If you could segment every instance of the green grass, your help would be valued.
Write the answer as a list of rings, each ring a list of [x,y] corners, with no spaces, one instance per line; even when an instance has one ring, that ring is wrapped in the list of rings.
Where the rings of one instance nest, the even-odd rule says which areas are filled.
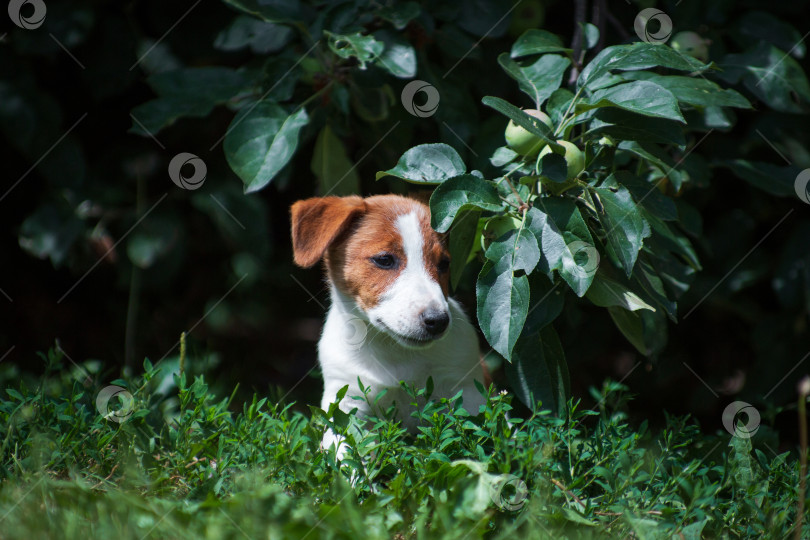
[[[337,413],[333,421],[316,408],[306,414],[264,398],[240,405],[212,395],[202,377],[174,376],[174,387],[166,393],[166,373],[146,362],[143,376],[114,382],[133,393],[132,415],[120,424],[97,413],[95,399],[102,385],[83,385],[61,369],[59,353],[47,354],[48,373],[34,384],[15,383],[1,398],[0,538],[348,538],[587,538],[636,536],[642,538],[786,537],[795,521],[799,466],[795,456],[766,454],[751,447],[750,440],[724,435],[705,435],[688,419],[668,418],[667,427],[654,434],[643,425],[634,427],[625,422],[626,388],[614,383],[604,385],[599,411],[583,410],[571,403],[568,421],[542,411],[521,420],[511,413],[510,396],[491,392],[479,415],[464,411],[458,399],[430,402],[417,413],[424,424],[417,436],[409,436],[395,423],[382,417],[362,426],[353,415]],[[350,457],[339,466],[333,452],[319,451],[319,441],[327,425],[345,433],[351,445]],[[803,537],[810,536],[806,520]]]

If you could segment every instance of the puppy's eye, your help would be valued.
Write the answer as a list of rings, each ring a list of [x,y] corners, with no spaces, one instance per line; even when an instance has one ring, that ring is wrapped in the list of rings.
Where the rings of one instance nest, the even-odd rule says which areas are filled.
[[[393,269],[397,264],[398,260],[394,255],[387,253],[383,253],[371,257],[371,261],[378,267],[382,269]]]
[[[447,272],[448,270],[449,272],[450,264],[450,259],[446,257],[444,257],[438,262],[437,267],[438,272],[442,274]]]

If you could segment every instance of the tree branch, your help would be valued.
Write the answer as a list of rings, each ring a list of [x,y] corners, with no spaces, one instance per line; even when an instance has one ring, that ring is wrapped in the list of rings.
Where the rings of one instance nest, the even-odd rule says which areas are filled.
[[[620,36],[624,42],[625,41],[629,40],[631,36],[630,34],[621,23],[607,8],[606,5],[604,12],[607,20]]]
[[[599,32],[599,38],[594,51],[597,55],[604,47],[605,43],[606,17],[607,9],[607,0],[596,0],[593,9],[592,23],[596,26]]]
[[[586,0],[575,0],[574,22],[575,26],[572,44],[574,62],[569,80],[569,84],[573,84],[576,80],[579,74],[582,58],[581,58],[583,46],[583,37],[582,26],[585,22],[586,12]]]

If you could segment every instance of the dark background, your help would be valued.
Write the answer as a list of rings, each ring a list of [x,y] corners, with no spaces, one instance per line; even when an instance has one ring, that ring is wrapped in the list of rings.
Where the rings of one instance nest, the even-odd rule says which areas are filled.
[[[316,131],[305,129],[296,159],[273,183],[259,193],[243,195],[241,182],[226,164],[221,144],[208,150],[226,131],[234,112],[220,105],[204,118],[184,118],[155,135],[159,142],[131,133],[131,109],[155,97],[145,77],[173,62],[185,66],[241,66],[259,55],[248,50],[224,51],[213,46],[218,35],[238,13],[220,1],[204,0],[188,12],[193,2],[48,2],[47,22],[38,30],[19,30],[2,13],[0,25],[0,125],[4,139],[0,151],[0,290],[0,376],[7,383],[43,370],[44,364],[36,354],[58,344],[68,357],[92,372],[96,384],[105,384],[126,369],[139,372],[144,358],[177,362],[179,333],[189,331],[189,370],[211,373],[216,391],[225,396],[239,382],[241,398],[253,393],[317,404],[321,389],[315,347],[328,296],[321,269],[302,270],[292,265],[288,217],[290,203],[320,192],[309,166]],[[795,197],[779,198],[746,184],[725,168],[713,167],[710,181],[680,194],[700,210],[704,230],[694,241],[705,268],[679,305],[680,322],[669,326],[669,346],[655,358],[642,358],[617,331],[604,310],[568,298],[558,329],[570,364],[573,395],[593,405],[588,389],[608,378],[623,381],[638,398],[630,404],[632,417],[662,421],[664,412],[695,415],[707,431],[721,429],[721,410],[733,399],[752,401],[781,434],[764,440],[785,446],[795,439],[795,385],[810,368],[810,361],[797,365],[810,351],[807,316],[810,311],[810,208]],[[408,189],[396,180],[374,182],[374,172],[392,167],[403,151],[415,144],[441,141],[452,145],[476,168],[484,170],[490,149],[498,145],[506,120],[480,105],[480,97],[491,93],[521,103],[516,85],[502,74],[495,59],[516,39],[508,25],[529,15],[518,10],[486,38],[465,29],[464,17],[490,17],[512,3],[471,2],[471,14],[437,15],[433,29],[415,20],[403,32],[419,51],[421,79],[425,64],[447,69],[458,60],[449,50],[482,40],[454,71],[441,105],[446,115],[424,120],[409,117],[395,102],[381,120],[348,120],[341,136],[351,158],[358,162],[397,120],[403,124],[358,165],[364,195]],[[739,85],[756,109],[739,113],[734,129],[711,134],[699,149],[705,158],[743,157],[801,169],[809,167],[807,114],[772,111]],[[759,2],[703,2],[658,3],[674,19],[676,31],[693,30],[712,39],[711,56],[716,62],[757,42],[740,33],[738,21],[758,7]],[[182,191],[171,182],[166,171],[170,158],[180,152],[194,152],[208,164],[206,184],[197,191]],[[644,4],[612,2],[604,36],[606,45],[635,40],[632,21]],[[544,28],[570,41],[575,27],[573,2],[526,2],[545,6]],[[807,33],[808,2],[768,4],[769,13]],[[136,271],[131,255],[153,240],[162,244],[153,262]],[[471,268],[455,295],[473,313],[475,268]],[[478,159],[441,122],[447,122],[481,155]],[[149,45],[166,34],[146,60],[129,70]],[[448,1],[422,4],[435,14],[453,7]],[[302,100],[317,89],[317,82],[295,86]],[[396,102],[406,81],[388,78]],[[311,110],[329,111],[328,98],[312,101]],[[244,229],[212,202],[212,195],[221,200]],[[806,71],[807,59],[802,45],[793,55]],[[75,128],[40,162],[43,153],[75,124]],[[138,216],[157,203],[152,212],[132,231]],[[292,43],[289,53],[299,55],[306,49]]]

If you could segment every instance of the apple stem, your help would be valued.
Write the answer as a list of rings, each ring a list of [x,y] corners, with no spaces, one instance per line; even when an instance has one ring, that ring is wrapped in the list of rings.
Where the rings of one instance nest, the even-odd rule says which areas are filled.
[[[582,86],[576,93],[572,99],[570,103],[559,124],[553,134],[555,139],[562,133],[569,120],[568,116],[572,109],[575,105],[584,89]]]
[[[526,204],[520,196],[519,194],[507,176],[504,176],[504,180],[505,179],[508,186],[515,196],[516,196],[519,203],[519,209],[524,207]]]

